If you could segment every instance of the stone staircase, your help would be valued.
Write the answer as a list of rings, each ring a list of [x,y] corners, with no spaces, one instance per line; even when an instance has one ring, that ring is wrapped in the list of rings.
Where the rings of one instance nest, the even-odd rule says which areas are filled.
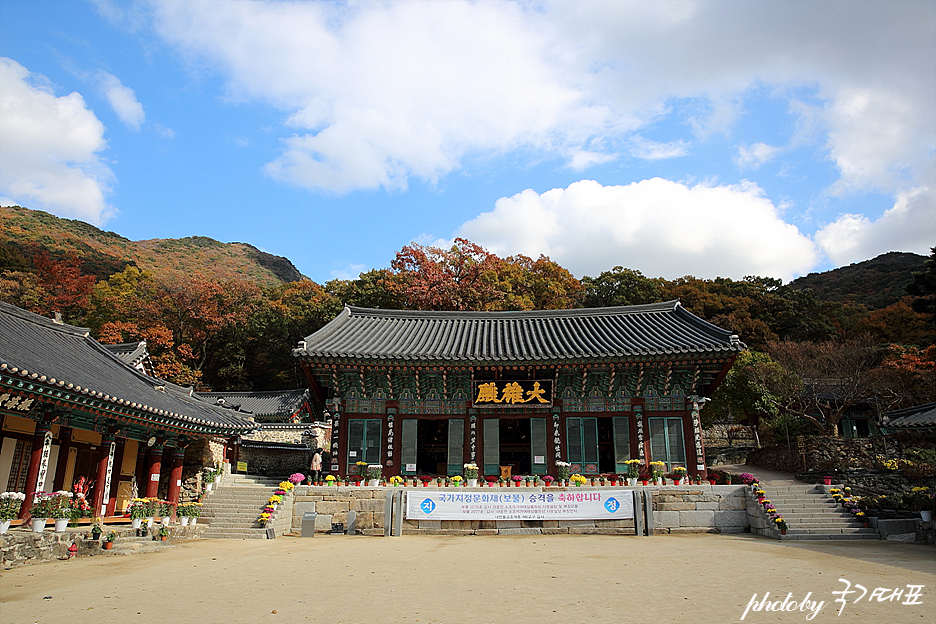
[[[267,500],[278,488],[279,481],[262,477],[225,474],[222,480],[204,500],[198,523],[209,525],[200,537],[220,539],[264,539],[268,537],[267,528],[273,528],[276,535],[281,535],[291,530],[293,495],[286,495],[273,520],[264,527],[256,521]]]
[[[761,484],[768,498],[787,522],[788,528],[786,535],[781,535],[779,530],[771,529],[771,535],[782,540],[834,540],[879,539],[877,531],[872,528],[865,528],[850,513],[834,502],[821,486],[806,484],[776,485]]]

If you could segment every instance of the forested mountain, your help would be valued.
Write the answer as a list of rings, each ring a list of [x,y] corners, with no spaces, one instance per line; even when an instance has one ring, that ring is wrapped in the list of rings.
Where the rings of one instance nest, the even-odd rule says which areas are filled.
[[[66,322],[89,327],[95,337],[108,344],[146,339],[156,375],[171,381],[213,390],[268,390],[300,387],[304,382],[290,348],[339,314],[343,305],[412,310],[533,310],[642,304],[677,299],[692,313],[738,334],[752,351],[734,367],[742,378],[740,398],[782,396],[788,403],[757,404],[756,411],[769,415],[796,412],[791,398],[802,396],[801,379],[842,377],[841,359],[849,352],[868,375],[858,381],[855,401],[873,401],[886,408],[936,400],[936,258],[896,253],[785,284],[771,276],[703,279],[689,275],[673,280],[644,276],[638,269],[617,267],[579,279],[548,257],[499,256],[470,241],[458,238],[449,249],[412,244],[398,250],[385,268],[371,269],[350,280],[334,280],[321,285],[303,277],[287,259],[265,254],[244,243],[225,244],[203,237],[135,242],[86,224],[16,207],[0,209],[0,299],[48,317],[59,311]],[[705,411],[713,417],[735,418],[756,408],[717,401]]]
[[[51,260],[58,261],[74,255],[78,258],[81,271],[101,281],[131,265],[160,274],[177,273],[199,273],[220,279],[243,278],[263,287],[298,280],[303,277],[288,259],[263,252],[246,243],[222,243],[206,237],[197,236],[179,239],[158,239],[133,241],[77,220],[63,219],[44,212],[15,206],[0,208],[0,270],[29,270],[37,253],[45,251]]]
[[[912,274],[923,270],[926,257],[918,254],[901,252],[889,252],[868,260],[820,273],[811,273],[792,281],[789,285],[796,289],[810,288],[818,299],[847,303],[859,303],[871,310],[881,309],[896,302],[907,295],[906,288],[912,281]]]

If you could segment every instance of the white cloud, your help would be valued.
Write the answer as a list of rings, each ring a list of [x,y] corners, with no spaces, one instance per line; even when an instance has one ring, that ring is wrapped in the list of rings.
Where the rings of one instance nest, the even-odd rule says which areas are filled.
[[[121,121],[131,129],[138,130],[145,120],[145,114],[142,104],[137,100],[134,90],[123,85],[117,77],[107,72],[96,72],[95,76],[98,86],[104,94],[108,102]]]
[[[814,244],[795,227],[781,220],[778,209],[755,183],[726,186],[695,185],[688,186],[656,177],[624,186],[604,186],[587,179],[540,194],[530,189],[497,201],[494,209],[462,225],[458,233],[501,255],[520,253],[534,257],[544,253],[578,276],[597,274],[619,264],[639,270],[649,276],[678,277],[687,273],[708,279],[718,276],[738,278],[751,274],[778,277],[788,280],[811,269],[819,258]]]
[[[433,181],[459,168],[466,157],[498,155],[525,148],[542,157],[564,158],[574,171],[611,160],[634,148],[643,158],[669,158],[685,154],[687,136],[663,145],[641,144],[633,135],[672,113],[667,103],[688,98],[706,105],[682,119],[687,132],[703,142],[715,134],[730,135],[749,89],[766,86],[790,98],[790,113],[811,115],[792,142],[808,137],[842,172],[838,192],[877,188],[897,193],[919,185],[920,167],[932,160],[936,133],[934,3],[907,1],[810,3],[808,12],[802,2],[678,2],[599,0],[584,2],[347,2],[153,2],[149,6],[156,29],[199,69],[215,68],[225,76],[231,98],[266,101],[285,112],[293,136],[284,137],[281,155],[266,167],[272,177],[301,186],[343,192],[358,188],[406,188],[410,177]],[[140,14],[97,0],[104,13],[136,30],[141,22]],[[814,89],[822,104],[805,107],[790,96],[798,86]],[[754,167],[772,155],[763,149],[738,155],[742,165]]]
[[[756,143],[749,146],[744,145],[738,146],[738,154],[734,160],[738,167],[743,170],[752,169],[757,169],[763,164],[773,159],[776,155],[782,151],[782,148],[768,145],[764,143]]]
[[[930,188],[922,187],[897,194],[894,206],[888,210],[877,220],[872,220],[863,215],[843,214],[834,222],[820,229],[815,236],[816,242],[833,262],[839,266],[864,260],[891,251],[906,251],[927,255],[936,240],[936,196]]]
[[[657,160],[666,159],[684,156],[688,154],[688,143],[682,140],[665,143],[657,142],[648,140],[641,137],[636,137],[633,141],[634,148],[630,151],[632,156],[648,160]]]
[[[0,152],[0,191],[17,204],[78,218],[99,225],[103,224],[116,212],[104,201],[113,180],[113,174],[97,154],[105,149],[104,126],[86,106],[84,99],[76,92],[57,98],[42,76],[31,75],[27,69],[12,59],[0,58],[0,134],[2,141]]]

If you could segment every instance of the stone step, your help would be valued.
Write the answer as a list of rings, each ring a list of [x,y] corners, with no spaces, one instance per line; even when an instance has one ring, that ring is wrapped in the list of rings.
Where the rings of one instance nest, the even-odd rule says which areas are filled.
[[[788,534],[776,536],[783,541],[804,541],[827,540],[876,540],[880,538],[877,534],[839,534],[829,533],[791,534],[788,529]]]

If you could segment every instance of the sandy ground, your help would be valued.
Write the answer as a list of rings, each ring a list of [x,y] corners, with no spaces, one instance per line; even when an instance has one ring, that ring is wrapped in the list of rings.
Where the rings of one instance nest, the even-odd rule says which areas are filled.
[[[850,622],[899,624],[936,622],[936,551],[931,547],[885,542],[846,542],[804,545],[750,536],[689,535],[685,536],[499,536],[483,537],[407,536],[399,538],[329,536],[310,538],[286,537],[260,541],[202,540],[159,553],[118,557],[96,557],[20,567],[0,572],[0,621],[4,623],[100,623],[295,624],[304,622],[437,624],[462,623],[710,623],[739,622],[753,596],[770,592],[769,601],[781,600],[790,592],[796,606],[806,597],[827,603],[811,621],[808,612],[748,611],[743,622]],[[925,586],[916,606],[897,601],[867,601],[874,588],[905,589],[907,584]],[[840,578],[865,586],[870,593],[856,603],[852,594],[839,617],[835,592],[847,588]]]

